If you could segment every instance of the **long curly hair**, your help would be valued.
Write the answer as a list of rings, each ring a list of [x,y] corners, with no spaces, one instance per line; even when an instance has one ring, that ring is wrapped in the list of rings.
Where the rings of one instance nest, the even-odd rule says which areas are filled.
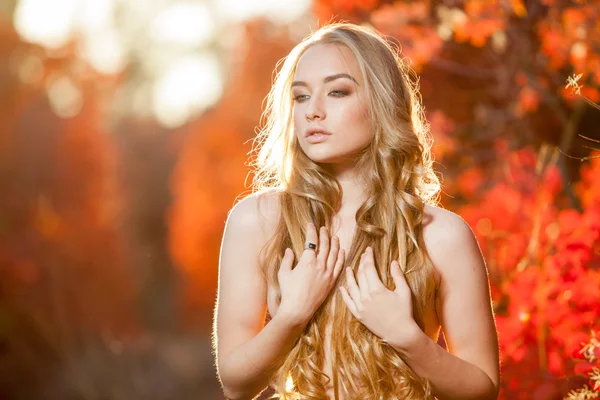
[[[253,193],[276,193],[280,207],[280,215],[275,233],[262,249],[259,260],[264,279],[275,292],[278,303],[281,298],[277,275],[285,247],[291,248],[298,260],[303,251],[307,221],[331,229],[332,219],[341,206],[342,188],[326,167],[311,160],[301,149],[294,131],[291,86],[300,57],[309,47],[319,44],[334,44],[348,48],[356,57],[365,82],[367,103],[374,133],[371,143],[357,156],[356,165],[369,187],[366,200],[356,212],[356,228],[351,247],[347,252],[345,263],[356,271],[362,254],[368,245],[372,247],[379,276],[384,285],[391,290],[396,289],[389,269],[393,259],[398,261],[412,291],[413,317],[424,331],[424,315],[435,291],[435,280],[432,265],[425,248],[422,231],[425,204],[437,204],[441,184],[432,167],[431,139],[418,92],[418,82],[413,71],[400,57],[396,46],[372,29],[347,23],[334,23],[321,28],[304,39],[278,65],[275,81],[269,94],[261,128],[254,141],[253,152],[257,156],[248,164],[254,168]],[[330,294],[313,316],[281,366],[272,376],[271,385],[280,399],[326,399],[326,384],[332,381],[336,400],[341,386],[351,399],[433,399],[430,383],[417,375],[393,348],[371,332],[353,317],[337,293],[339,285],[345,284],[345,274],[341,273]],[[332,376],[327,376],[323,370],[325,330],[329,323],[334,325],[331,331],[331,358]]]

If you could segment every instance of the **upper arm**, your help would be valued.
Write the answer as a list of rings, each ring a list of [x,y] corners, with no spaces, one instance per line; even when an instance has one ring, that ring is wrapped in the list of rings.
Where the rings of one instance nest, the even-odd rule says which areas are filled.
[[[250,195],[239,202],[233,207],[228,216],[222,240],[219,261],[219,270],[217,299],[214,325],[215,333],[217,364],[219,371],[223,362],[232,351],[255,336],[263,328],[266,310],[266,284],[261,274],[258,259],[258,255],[265,242],[266,234],[259,207],[258,196]]]
[[[430,245],[428,245],[431,260],[439,272],[441,279],[436,301],[436,309],[449,351],[456,356],[481,368],[490,378],[497,388],[499,383],[499,364],[498,341],[492,307],[487,269],[475,236],[466,222],[457,215],[445,210],[439,209],[435,218],[439,219],[429,234]]]

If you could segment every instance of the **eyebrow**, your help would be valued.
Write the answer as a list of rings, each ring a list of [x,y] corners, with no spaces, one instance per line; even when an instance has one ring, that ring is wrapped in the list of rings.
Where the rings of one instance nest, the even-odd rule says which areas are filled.
[[[335,80],[342,78],[346,78],[351,80],[360,86],[356,80],[355,78],[354,78],[350,75],[346,73],[339,73],[329,76],[325,77],[323,80],[324,83],[328,83]],[[308,83],[301,81],[294,81],[291,86],[293,87],[298,86],[303,86],[308,87]]]

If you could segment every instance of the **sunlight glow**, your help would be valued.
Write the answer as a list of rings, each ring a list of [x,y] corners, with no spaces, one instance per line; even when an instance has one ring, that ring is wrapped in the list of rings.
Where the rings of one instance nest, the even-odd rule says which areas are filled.
[[[205,5],[201,4],[182,3],[171,6],[156,16],[152,25],[151,36],[158,42],[175,42],[181,44],[197,46],[211,38],[215,30],[214,21],[208,9]]]
[[[311,0],[256,0],[252,1],[246,0],[216,0],[215,5],[222,18],[227,20],[238,21],[244,20],[263,15],[277,22],[288,22],[308,11],[311,3]]]
[[[126,68],[130,56],[140,63],[139,69],[148,83],[148,88],[140,92],[140,96],[133,94],[134,103],[131,108],[136,113],[152,112],[159,122],[169,127],[176,127],[188,121],[191,117],[217,102],[223,91],[223,71],[214,46],[215,36],[222,30],[233,30],[237,23],[253,18],[264,16],[278,23],[287,23],[309,11],[310,0],[207,0],[201,1],[179,0],[174,1],[150,0],[17,0],[14,16],[14,27],[23,40],[40,45],[49,50],[60,49],[76,36],[77,57],[85,61],[102,74],[116,74]],[[78,79],[65,77],[47,84],[48,95],[53,109],[60,116],[66,118],[77,114],[82,106],[82,95],[74,83]],[[21,81],[33,83],[43,77],[43,67],[37,59],[31,58],[18,70]],[[136,85],[134,91],[138,91],[142,85]],[[222,42],[227,35],[221,35]]]
[[[208,53],[203,55],[190,56],[176,61],[155,84],[153,94],[153,106],[154,112],[160,122],[169,127],[175,127],[181,125],[187,121],[191,115],[213,104],[220,98],[223,89],[220,65],[217,59],[214,55]]]
[[[294,383],[290,373],[288,374],[285,387],[286,392],[290,392],[294,390]]]
[[[79,24],[82,30],[89,32],[96,32],[103,29],[112,24],[115,10],[115,0],[96,0],[90,1],[80,0],[80,4],[78,16]]]
[[[48,89],[48,95],[51,107],[56,114],[57,115],[62,118],[68,118],[76,116],[80,112],[83,105],[83,99],[81,91],[76,87],[70,78],[66,77],[61,77],[51,83]]]
[[[44,72],[44,67],[43,63],[39,57],[35,55],[30,54],[25,57],[19,64],[18,69],[18,75],[22,83],[33,84],[38,82],[42,79]]]
[[[85,59],[98,71],[105,74],[114,74],[119,72],[125,65],[125,55],[123,46],[117,33],[113,29],[109,29],[99,34],[86,36],[83,42],[83,46],[81,50],[81,56]]]
[[[79,0],[20,0],[17,4],[14,14],[14,26],[19,35],[26,41],[44,46],[50,48],[58,48],[65,44],[69,39],[72,33],[74,18]]]
[[[96,0],[92,1],[80,0],[81,2],[77,16],[76,26],[84,33],[80,53],[81,57],[90,63],[97,71],[107,74],[111,74],[118,73],[125,65],[125,52],[123,40],[116,28],[114,23],[115,3],[116,0]]]

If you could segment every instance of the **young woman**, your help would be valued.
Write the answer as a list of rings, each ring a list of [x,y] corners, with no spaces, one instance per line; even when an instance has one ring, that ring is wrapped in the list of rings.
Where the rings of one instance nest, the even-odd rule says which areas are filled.
[[[257,138],[255,193],[238,202],[230,212],[222,241],[214,335],[218,373],[227,399],[252,399],[271,385],[280,399],[462,399],[497,399],[499,376],[498,346],[486,268],[473,232],[459,216],[436,206],[440,184],[432,168],[431,145],[416,87],[408,69],[391,46],[376,31],[350,24],[332,24],[316,31],[292,50],[285,60],[268,97],[267,122]],[[441,328],[449,351],[436,344]]]

